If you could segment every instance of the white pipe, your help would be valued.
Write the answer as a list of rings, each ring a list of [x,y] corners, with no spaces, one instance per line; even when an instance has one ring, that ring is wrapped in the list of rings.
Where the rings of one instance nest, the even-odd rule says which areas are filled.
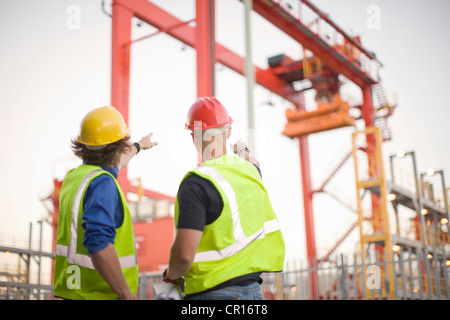
[[[252,153],[256,155],[255,130],[254,110],[253,93],[254,84],[255,80],[254,71],[252,60],[251,33],[251,26],[250,15],[252,8],[252,0],[244,0],[245,14],[245,65],[244,74],[246,78],[247,82],[247,105],[248,121],[247,119],[248,127],[248,146]]]

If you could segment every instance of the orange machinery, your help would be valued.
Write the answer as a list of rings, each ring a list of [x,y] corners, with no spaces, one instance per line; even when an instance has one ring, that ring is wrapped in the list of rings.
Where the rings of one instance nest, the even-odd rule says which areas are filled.
[[[138,258],[139,272],[160,271],[162,272],[168,265],[170,249],[175,235],[174,224],[174,219],[171,217],[164,217],[151,222],[143,221],[133,223]]]
[[[341,100],[339,92],[340,83],[338,78],[338,74],[329,68],[316,56],[308,56],[304,50],[304,59],[296,61],[283,54],[271,57],[267,60],[272,72],[285,81],[289,83],[306,80],[310,82],[311,86],[301,90],[315,89],[316,93],[317,109],[312,111],[287,109],[286,112],[287,123],[283,132],[283,135],[293,138],[319,132],[355,125],[355,119],[349,115],[350,105],[346,102]]]
[[[355,126],[355,119],[348,114],[350,107],[348,103],[340,99],[340,96],[337,92],[333,97],[332,102],[320,102],[317,107],[317,110],[311,111],[295,111],[291,109],[286,110],[287,123],[283,132],[283,135],[293,138],[300,136],[343,127],[348,126]]]

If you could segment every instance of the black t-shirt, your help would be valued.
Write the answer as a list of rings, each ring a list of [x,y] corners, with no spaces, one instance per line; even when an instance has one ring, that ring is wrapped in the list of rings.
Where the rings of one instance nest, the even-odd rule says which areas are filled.
[[[177,229],[183,228],[199,230],[203,232],[205,226],[214,222],[221,214],[223,207],[223,200],[213,183],[206,179],[196,174],[192,174],[180,184],[178,195],[178,202],[180,214],[178,218]],[[260,273],[252,273],[234,278],[220,284],[206,291],[214,290],[233,285],[238,285],[243,286],[255,282],[263,283],[260,277]],[[256,166],[260,174],[261,175],[260,169]]]
[[[195,229],[203,232],[205,225],[211,224],[213,222],[219,217],[223,208],[223,203],[222,198],[212,182],[203,178],[196,174],[192,174],[181,183],[178,193],[178,202],[180,215],[178,219],[177,228]]]

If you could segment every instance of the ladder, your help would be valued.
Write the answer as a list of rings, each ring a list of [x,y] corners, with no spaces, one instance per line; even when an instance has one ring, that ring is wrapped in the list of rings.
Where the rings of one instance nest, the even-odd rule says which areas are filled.
[[[387,141],[391,140],[392,136],[387,121],[387,116],[381,116],[383,117],[379,117],[374,120],[375,125],[381,129],[383,141]]]
[[[386,141],[391,140],[391,133],[387,123],[387,119],[392,113],[396,105],[389,104],[388,100],[381,82],[373,85],[373,91],[379,103],[379,107],[374,110],[375,118],[375,125],[381,128],[383,140]]]
[[[382,158],[382,144],[383,140],[382,136],[381,129],[377,127],[369,127],[364,130],[352,133],[352,152],[354,160],[357,202],[358,223],[360,232],[361,244],[361,251],[363,254],[364,263],[368,262],[368,256],[371,245],[375,246],[375,250],[382,253],[383,246],[387,257],[381,256],[388,261],[393,261],[392,249],[392,238],[387,208],[387,187]],[[381,272],[382,283],[389,284],[382,291],[380,298],[387,298],[389,293],[389,299],[394,299],[394,275],[393,264],[388,264],[387,271],[383,268]],[[366,209],[366,204],[363,204],[363,197],[366,191],[370,191],[372,204],[369,210]],[[366,286],[367,297],[370,296],[370,289]]]
[[[374,85],[373,86],[373,90],[376,96],[378,101],[380,104],[380,108],[387,108],[390,106],[387,100],[384,89],[381,83],[380,82]]]
[[[329,260],[329,258],[335,251],[339,246],[349,235],[358,225],[358,221],[356,221],[356,222],[352,224],[348,230],[343,234],[333,246],[332,248],[328,250],[324,257],[318,260],[318,264],[320,262],[325,262]]]

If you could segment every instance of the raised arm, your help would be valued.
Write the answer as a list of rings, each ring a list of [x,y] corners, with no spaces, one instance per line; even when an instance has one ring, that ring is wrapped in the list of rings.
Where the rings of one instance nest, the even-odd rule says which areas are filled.
[[[134,145],[132,145],[131,149],[130,147],[130,152],[122,154],[121,157],[120,162],[118,167],[119,171],[126,166],[133,157],[134,156],[138,153],[138,148]],[[153,133],[151,133],[146,136],[140,139],[138,143],[141,150],[146,150],[158,145],[158,142],[152,142],[151,139]]]
[[[248,148],[246,143],[239,139],[232,147],[233,152],[237,154],[239,157],[243,158],[253,164],[260,169],[260,165],[257,159],[253,156]]]

